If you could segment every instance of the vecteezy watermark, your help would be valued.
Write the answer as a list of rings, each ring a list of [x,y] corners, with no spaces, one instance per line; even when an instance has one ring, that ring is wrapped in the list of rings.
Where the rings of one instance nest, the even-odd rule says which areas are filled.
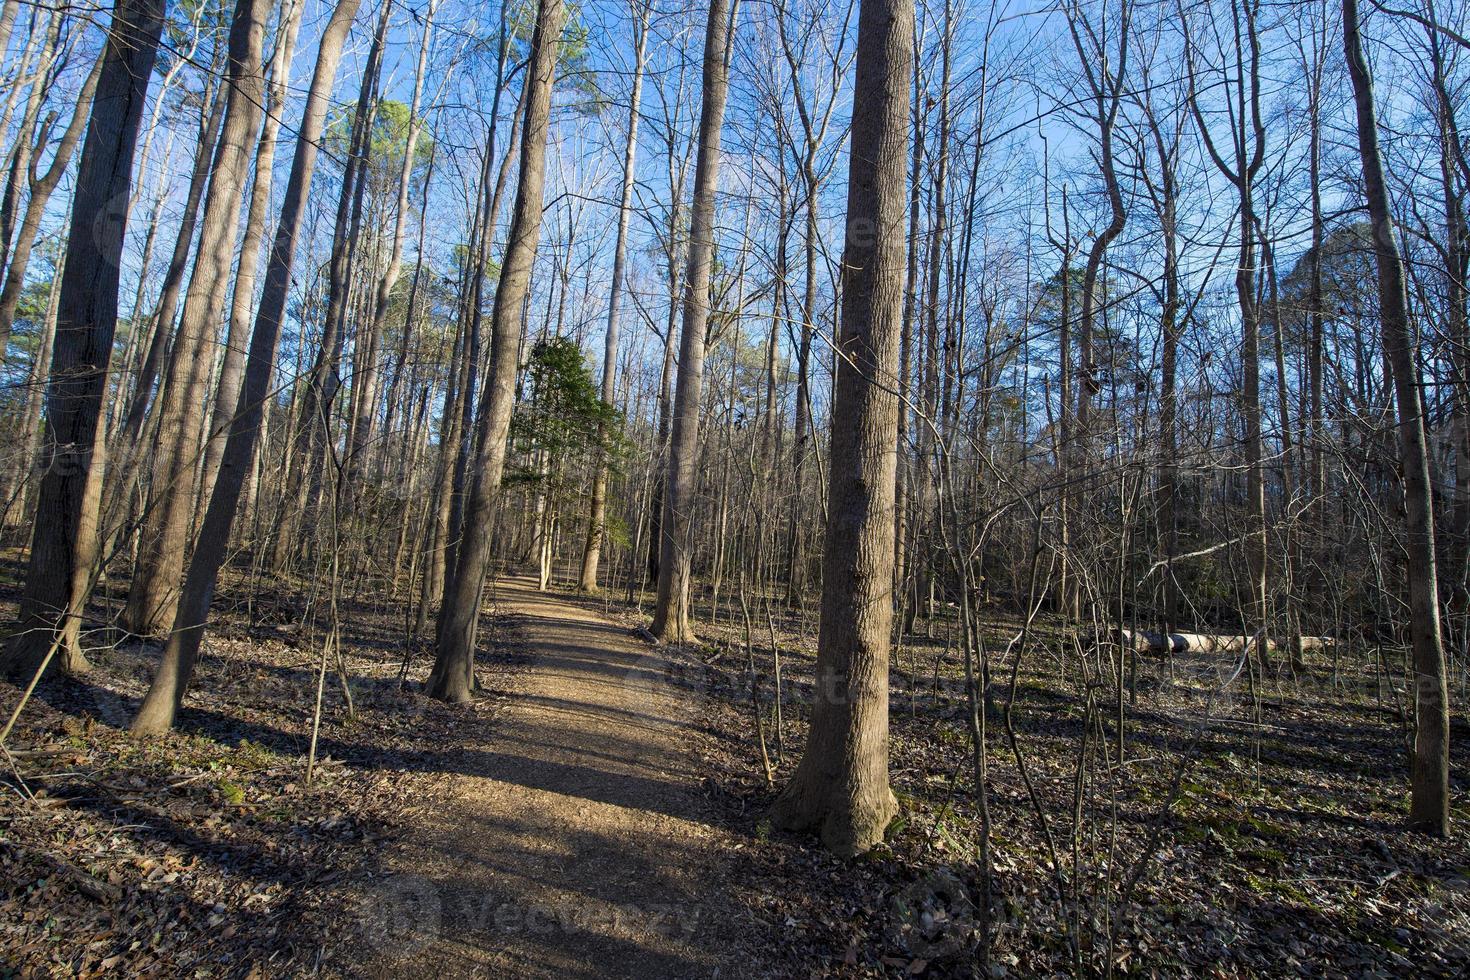
[[[574,896],[545,901],[506,897],[478,889],[448,888],[419,875],[405,874],[380,878],[369,887],[363,901],[359,922],[363,941],[372,948],[411,953],[449,932],[493,933],[546,938],[556,934],[592,934],[635,941],[656,937],[677,941],[692,938],[699,924],[700,908],[693,903],[619,903]]]
[[[394,875],[377,880],[369,889],[362,908],[361,929],[363,941],[372,948],[387,949],[402,953],[416,951],[438,936],[445,923],[438,885],[430,880],[416,875]]]
[[[587,899],[570,899],[550,904],[520,901],[493,902],[481,910],[479,926],[502,933],[541,936],[556,934],[590,933],[631,940],[638,940],[656,936],[668,939],[683,939],[692,936],[697,926],[699,911],[696,906],[660,903],[643,906],[627,904],[602,903]]]
[[[631,702],[648,705],[661,695],[682,691],[700,697],[708,696],[719,682],[718,675],[693,656],[674,652],[666,647],[643,653],[624,672],[623,689]]]
[[[953,956],[965,949],[972,940],[975,929],[975,909],[968,890],[955,875],[943,869],[932,872],[898,892],[891,901],[893,938],[915,957],[932,960]]]

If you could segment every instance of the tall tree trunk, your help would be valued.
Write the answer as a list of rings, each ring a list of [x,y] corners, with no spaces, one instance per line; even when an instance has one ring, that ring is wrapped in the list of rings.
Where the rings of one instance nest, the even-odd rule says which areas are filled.
[[[47,392],[48,411],[41,458],[42,476],[19,622],[5,660],[12,670],[34,671],[57,640],[64,670],[77,671],[87,667],[78,639],[85,589],[97,548],[98,499],[106,457],[98,429],[117,319],[119,277],[137,135],[163,27],[163,0],[119,0],[115,5],[79,167],[58,308],[58,319]]]
[[[17,83],[21,73],[30,66],[31,48],[39,42],[35,65],[30,74],[25,110],[15,130],[13,141],[7,154],[8,162],[5,185],[0,200],[0,269],[7,268],[15,225],[15,216],[20,204],[22,184],[34,180],[33,171],[44,151],[54,119],[54,112],[41,123],[41,111],[60,66],[56,57],[64,18],[60,10],[53,8],[47,12],[47,25],[22,53],[16,76]],[[0,134],[7,133],[16,96],[25,85],[10,85],[5,96],[5,109],[0,114]]]
[[[915,570],[921,577],[918,589],[924,599],[928,633],[933,636],[934,590],[933,544],[934,510],[938,503],[935,453],[937,428],[939,424],[939,330],[943,258],[948,236],[948,173],[950,150],[950,88],[953,39],[953,3],[946,0],[941,38],[937,139],[935,144],[936,162],[932,195],[927,272],[921,381],[922,419],[918,427],[918,477],[915,495],[916,534],[925,557]]]
[[[225,304],[239,223],[240,202],[248,172],[249,147],[256,135],[264,94],[262,60],[265,26],[273,0],[237,0],[231,25],[225,89],[226,109],[210,178],[211,191],[203,213],[199,246],[157,407],[158,426],[153,469],[152,502],[141,525],[138,562],[123,612],[123,625],[136,635],[160,635],[173,622],[188,541],[192,531],[200,439],[206,415],[208,373],[215,359],[208,350]]]
[[[645,0],[634,0],[635,62],[630,101],[628,130],[624,147],[623,176],[612,273],[601,385],[601,399],[608,408],[615,407],[616,362],[618,345],[620,299],[625,272],[628,232],[632,209],[639,114],[646,56],[649,8]],[[602,544],[605,536],[608,463],[599,452],[592,484],[588,528],[583,551],[579,583],[582,591],[593,592],[598,589],[598,570]]]
[[[367,178],[365,174],[376,113],[376,93],[392,4],[384,4],[373,35],[353,117],[349,150],[336,212],[327,278],[327,300],[320,346],[306,381],[296,439],[293,445],[300,476],[295,513],[284,516],[276,554],[285,554],[296,541],[294,519],[302,519],[319,492],[330,439],[332,407],[341,385],[340,362],[346,339],[348,312],[354,284],[350,276],[356,259]]]
[[[861,0],[853,102],[866,108],[852,120],[847,226],[843,263],[842,328],[833,410],[828,522],[824,554],[822,604],[811,727],[805,753],[772,812],[777,823],[791,829],[818,828],[826,847],[843,856],[863,852],[880,840],[897,807],[888,782],[888,662],[891,643],[895,470],[899,404],[893,389],[903,316],[905,252],[904,229],[910,77],[913,58],[913,5],[911,0]]]
[[[285,22],[279,30],[268,81],[267,107],[255,156],[254,177],[232,295],[225,353],[214,401],[199,494],[201,509],[207,506],[220,465],[231,421],[239,407],[239,392],[242,384],[258,273],[272,197],[274,164],[293,57],[304,4],[303,0],[286,0]],[[202,511],[196,518],[203,521]]]
[[[920,175],[924,158],[924,130],[921,99],[922,80],[916,59],[912,82],[911,125],[914,131],[911,164],[909,174],[909,204],[905,288],[898,375],[899,406],[895,503],[894,589],[896,612],[903,606],[902,597],[907,584],[907,551],[910,537],[908,526],[912,455],[910,451],[911,385],[913,338],[917,311],[918,247],[922,197]],[[897,631],[902,632],[904,624],[900,621]]]
[[[551,101],[564,16],[563,0],[540,0],[525,83],[526,91],[517,196],[493,306],[490,364],[481,395],[476,431],[475,460],[465,513],[463,537],[456,552],[454,567],[446,580],[445,597],[438,621],[435,663],[428,682],[428,693],[444,701],[468,702],[474,690],[474,654],[483,582],[488,568],[491,525],[499,494],[515,392],[515,380],[529,281],[539,241],[542,219],[545,158]]]
[[[693,638],[687,611],[692,559],[689,537],[699,449],[699,419],[710,302],[709,292],[715,242],[714,205],[717,190],[722,126],[728,90],[728,55],[733,25],[731,0],[710,0],[704,53],[702,103],[697,160],[693,193],[680,351],[660,527],[660,566],[652,632],[662,640],[680,642]]]
[[[27,389],[21,423],[22,450],[7,479],[3,497],[5,510],[0,520],[4,527],[13,526],[30,513],[36,478],[40,475],[35,469],[43,424],[42,412],[48,371],[53,350],[57,320],[62,270],[58,263],[48,293],[48,306],[31,369],[27,377]]]
[[[225,100],[217,86],[210,86],[201,110],[200,131],[190,180],[178,233],[152,322],[151,336],[133,388],[133,393],[123,425],[121,448],[136,454],[152,400],[154,385],[170,344],[174,317],[184,280],[201,205],[224,112]],[[130,479],[127,486],[115,486],[110,493],[126,497],[132,490]]]
[[[435,473],[433,504],[429,512],[424,572],[421,578],[420,596],[415,620],[414,637],[425,634],[430,610],[441,601],[447,564],[447,542],[450,526],[454,471],[461,439],[459,399],[465,397],[462,384],[467,317],[460,316],[452,346],[440,425],[440,450]]]
[[[1191,42],[1185,43],[1189,64],[1190,108],[1211,161],[1237,191],[1238,260],[1234,279],[1242,330],[1241,356],[1243,384],[1240,398],[1249,528],[1244,540],[1248,580],[1246,632],[1264,634],[1268,612],[1267,561],[1267,526],[1260,390],[1260,334],[1261,318],[1257,296],[1255,181],[1264,160],[1266,132],[1261,103],[1261,54],[1258,19],[1261,0],[1243,0],[1234,9],[1233,65],[1228,67],[1225,97],[1230,103],[1229,159],[1218,147],[1201,108]],[[1257,658],[1264,662],[1264,643],[1254,647]]]
[[[1163,586],[1161,632],[1168,635],[1177,625],[1178,590],[1172,562],[1179,549],[1178,493],[1177,374],[1178,347],[1182,328],[1180,313],[1182,309],[1178,252],[1177,201],[1174,161],[1161,136],[1156,142],[1160,155],[1161,184],[1160,220],[1164,249],[1163,305],[1161,315],[1162,353],[1160,397],[1160,414],[1162,463],[1160,475],[1160,549],[1165,562]]]
[[[1417,722],[1411,771],[1410,826],[1444,837],[1449,831],[1449,728],[1446,669],[1441,639],[1436,570],[1434,514],[1424,411],[1407,299],[1403,258],[1399,249],[1379,145],[1372,79],[1362,48],[1357,0],[1343,0],[1345,54],[1353,87],[1365,196],[1372,224],[1383,344],[1391,367],[1397,409],[1406,524],[1405,529]]]
[[[339,0],[317,46],[317,61],[303,109],[295,152],[275,237],[267,264],[262,296],[252,337],[238,414],[232,423],[221,466],[189,568],[175,620],[158,668],[131,728],[138,734],[159,734],[169,730],[189,684],[243,486],[255,451],[291,280],[291,269],[333,84],[343,45],[360,0]]]

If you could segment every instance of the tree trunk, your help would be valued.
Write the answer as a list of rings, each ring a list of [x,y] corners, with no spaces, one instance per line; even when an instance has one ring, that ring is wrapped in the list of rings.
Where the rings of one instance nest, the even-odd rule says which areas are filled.
[[[483,582],[488,567],[491,524],[499,494],[515,392],[515,379],[524,318],[524,304],[541,231],[545,158],[551,101],[564,16],[563,0],[540,0],[525,83],[526,90],[517,196],[493,306],[490,362],[481,397],[476,432],[475,459],[463,524],[464,534],[456,552],[454,567],[446,578],[445,597],[438,621],[435,663],[428,682],[428,693],[442,700],[459,703],[470,701],[474,688],[474,654]]]
[[[438,0],[429,0],[424,16],[423,33],[416,66],[403,164],[400,170],[396,214],[387,261],[372,298],[370,319],[359,337],[359,344],[364,345],[363,370],[354,380],[354,399],[346,468],[349,495],[368,448],[372,443],[379,374],[377,352],[379,341],[386,319],[392,292],[399,278],[415,155],[424,120],[419,113],[434,17]]]
[[[710,312],[709,288],[715,244],[714,201],[717,188],[722,127],[728,88],[728,54],[733,25],[730,0],[710,0],[704,53],[702,105],[692,206],[679,361],[660,525],[660,564],[652,632],[663,641],[682,642],[692,639],[687,608],[691,571],[690,528],[699,446],[698,432],[707,326]]]
[[[83,129],[102,67],[100,58],[78,94],[72,117],[53,155],[51,164],[43,175],[36,176],[32,173],[28,181],[30,195],[10,260],[6,269],[4,286],[0,291],[0,356],[7,349],[17,307],[23,290],[31,252],[37,239],[46,206],[68,165]],[[41,147],[36,148],[29,171],[33,169]]]
[[[914,9],[911,0],[861,0],[853,102],[867,108],[854,118],[851,137],[847,227],[843,261],[842,332],[834,397],[827,533],[824,553],[822,607],[811,730],[803,757],[772,811],[776,823],[791,829],[819,828],[824,845],[841,856],[863,852],[879,841],[898,806],[888,784],[888,661],[891,642],[895,475],[899,404],[894,392],[904,302],[906,165]]]
[[[288,0],[287,22],[280,28],[270,70],[267,107],[255,157],[253,182],[233,290],[225,353],[215,397],[199,495],[202,510],[210,498],[227,439],[230,423],[238,409],[248,342],[246,333],[250,326],[259,266],[272,196],[273,170],[293,57],[304,4],[298,0]],[[196,518],[202,522],[202,511]]]
[[[158,305],[152,318],[152,333],[134,385],[120,444],[126,451],[136,454],[152,398],[154,384],[170,343],[174,315],[183,283],[195,229],[226,102],[215,87],[206,97],[192,172],[178,234],[165,277]],[[114,487],[110,493],[124,497],[132,490],[130,485]]]
[[[248,171],[248,150],[258,127],[264,93],[262,58],[265,28],[272,0],[237,0],[230,31],[225,113],[210,179],[210,194],[203,213],[199,246],[162,389],[157,402],[158,425],[153,472],[152,501],[141,526],[138,561],[123,613],[123,625],[136,635],[160,635],[173,622],[188,540],[192,532],[200,439],[206,415],[208,373],[215,359],[208,350],[225,304],[239,224],[240,201]]]
[[[219,472],[184,585],[183,594],[159,666],[131,728],[136,734],[160,734],[169,730],[187,689],[200,645],[219,570],[222,566],[240,494],[254,455],[291,281],[291,269],[334,80],[343,45],[360,0],[339,0],[317,46],[317,63],[304,105],[295,152],[270,257],[247,362],[238,415],[233,420]]]
[[[116,325],[120,268],[135,147],[163,25],[163,0],[119,0],[115,6],[78,171],[47,393],[48,411],[41,456],[42,477],[18,626],[6,657],[10,668],[26,674],[40,664],[55,638],[61,640],[62,667],[70,671],[86,669],[77,634],[85,593],[85,576],[90,573],[97,546],[98,499],[105,459],[98,429]]]
[[[924,132],[921,101],[922,79],[917,67],[913,74],[911,113],[916,119],[909,179],[909,219],[907,243],[905,293],[901,333],[898,378],[899,406],[895,503],[894,590],[896,614],[902,609],[907,577],[907,551],[909,543],[908,517],[911,479],[910,426],[911,379],[914,326],[917,312],[918,244],[922,197],[920,175],[924,157]],[[900,634],[903,628],[901,619],[897,628]]]
[[[304,517],[318,495],[330,439],[332,407],[341,384],[340,361],[345,343],[349,302],[354,284],[350,278],[357,252],[366,184],[366,160],[370,151],[376,108],[375,96],[381,67],[383,47],[392,5],[385,4],[379,17],[367,57],[352,122],[349,151],[337,205],[327,277],[327,300],[320,346],[306,381],[293,449],[300,475],[295,512],[283,516],[276,552],[283,557],[297,546],[296,521]]]
[[[1357,0],[1343,0],[1345,51],[1355,99],[1359,151],[1363,169],[1365,195],[1372,224],[1383,342],[1392,371],[1398,419],[1405,513],[1405,548],[1407,559],[1417,723],[1411,772],[1410,826],[1444,837],[1449,831],[1449,727],[1446,670],[1441,639],[1437,587],[1434,516],[1424,412],[1407,300],[1404,264],[1399,249],[1379,146],[1372,80],[1362,48]]]
[[[601,386],[601,399],[608,408],[614,408],[620,301],[626,261],[628,231],[632,210],[639,113],[646,55],[649,8],[642,0],[634,0],[635,63],[629,112],[629,126],[624,149],[623,176],[613,264]],[[593,479],[587,535],[584,546],[579,582],[582,591],[595,592],[598,588],[598,569],[602,545],[605,534],[608,468],[606,460],[599,454]]]

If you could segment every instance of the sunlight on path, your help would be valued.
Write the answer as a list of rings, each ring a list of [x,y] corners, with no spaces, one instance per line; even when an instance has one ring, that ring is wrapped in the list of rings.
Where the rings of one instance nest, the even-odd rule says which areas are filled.
[[[659,654],[586,607],[535,590],[529,579],[501,581],[497,598],[502,611],[522,617],[515,632],[532,662],[495,722],[467,714],[462,745],[437,745],[444,769],[457,773],[453,799],[389,861],[396,874],[380,883],[363,940],[377,948],[369,973],[376,976],[651,977],[731,977],[741,973],[721,963],[719,933],[730,925],[719,886],[719,855],[729,843],[725,831],[705,823],[689,719],[695,706],[690,693],[669,683]]]

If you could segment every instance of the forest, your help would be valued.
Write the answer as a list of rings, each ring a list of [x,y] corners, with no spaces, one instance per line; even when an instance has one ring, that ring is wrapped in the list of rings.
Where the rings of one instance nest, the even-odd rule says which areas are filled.
[[[1460,977],[1470,969],[1470,2],[1420,0],[0,0],[0,977]]]

